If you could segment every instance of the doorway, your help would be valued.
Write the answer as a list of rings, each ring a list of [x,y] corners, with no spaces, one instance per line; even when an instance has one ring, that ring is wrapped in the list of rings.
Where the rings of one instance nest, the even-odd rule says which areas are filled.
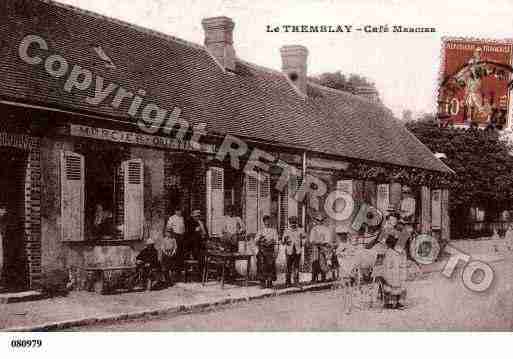
[[[0,250],[2,265],[2,271],[0,279],[0,291],[20,291],[25,290],[28,286],[28,266],[25,248],[25,236],[24,219],[25,209],[24,192],[27,158],[27,153],[19,149],[4,147],[0,147],[0,161],[1,165],[0,174],[0,207],[4,213],[0,220],[0,231],[2,238]]]
[[[180,208],[184,217],[188,217],[193,209],[199,209],[203,211],[203,204],[205,197],[205,193],[198,191],[201,187],[200,183],[204,180],[204,175],[201,171],[201,160],[197,156],[187,153],[174,153],[167,156],[171,156],[173,165],[169,172],[165,171],[165,177],[168,184],[167,189],[168,193],[166,203],[166,218],[174,214],[174,208]]]

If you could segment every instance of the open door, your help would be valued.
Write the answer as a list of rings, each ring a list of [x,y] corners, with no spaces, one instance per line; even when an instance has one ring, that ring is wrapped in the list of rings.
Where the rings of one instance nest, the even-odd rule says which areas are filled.
[[[0,173],[0,207],[3,214],[0,219],[0,292],[5,291],[11,292],[25,290],[28,286],[28,265],[26,251],[24,220],[25,210],[25,205],[24,192],[26,172],[27,157],[26,153],[20,150],[5,147],[5,148],[0,147],[0,159],[2,166]]]

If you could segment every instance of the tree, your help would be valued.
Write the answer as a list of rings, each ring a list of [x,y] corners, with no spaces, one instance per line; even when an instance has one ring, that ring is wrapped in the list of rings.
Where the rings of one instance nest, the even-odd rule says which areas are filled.
[[[484,209],[487,215],[486,220],[495,220],[498,214],[513,207],[513,159],[511,155],[512,145],[499,137],[498,133],[492,130],[445,128],[440,128],[433,115],[424,115],[420,120],[408,122],[406,126],[411,132],[434,153],[443,153],[448,157],[444,161],[455,173],[450,189],[450,214],[455,236],[461,233],[469,217],[469,211],[471,207],[478,207]]]
[[[402,115],[402,121],[407,123],[413,121],[413,114],[411,110],[403,110]]]
[[[356,74],[351,74],[347,76],[341,73],[341,71],[337,71],[332,73],[329,72],[316,76],[310,78],[311,81],[315,82],[327,87],[353,93],[356,88],[362,86],[369,87],[373,89],[377,92],[375,84],[368,79],[364,76]]]

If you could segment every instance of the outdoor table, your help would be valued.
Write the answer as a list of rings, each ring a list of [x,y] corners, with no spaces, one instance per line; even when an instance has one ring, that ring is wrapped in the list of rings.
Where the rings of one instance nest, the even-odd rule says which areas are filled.
[[[247,286],[250,274],[250,260],[252,256],[251,254],[233,253],[229,253],[217,251],[210,251],[205,254],[205,263],[203,272],[202,285],[206,284],[208,273],[208,267],[210,259],[215,259],[219,260],[222,264],[221,283],[221,288],[224,288],[225,277],[226,269],[227,265],[234,264],[238,260],[245,260],[247,263],[247,270],[246,275],[244,279],[244,285]]]

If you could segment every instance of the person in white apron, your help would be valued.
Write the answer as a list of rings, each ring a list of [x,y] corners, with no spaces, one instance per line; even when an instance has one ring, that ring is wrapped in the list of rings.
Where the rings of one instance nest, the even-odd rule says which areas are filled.
[[[176,263],[176,270],[179,275],[183,269],[184,271],[184,264],[186,248],[186,245],[184,241],[185,229],[185,221],[180,208],[176,207],[172,216],[170,216],[166,224],[165,231],[165,238],[170,238],[170,240],[176,242],[176,250],[174,254],[175,259]]]

